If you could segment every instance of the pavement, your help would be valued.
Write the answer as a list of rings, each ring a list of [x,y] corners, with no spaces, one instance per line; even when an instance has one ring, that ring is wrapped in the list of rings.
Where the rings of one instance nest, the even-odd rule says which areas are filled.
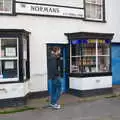
[[[73,96],[68,94],[64,94],[61,98],[59,102],[62,104],[62,108],[59,110],[53,110],[55,109],[45,107],[48,103],[47,98],[30,100],[28,103],[28,106],[34,107],[37,109],[27,111],[14,113],[10,114],[0,115],[0,120],[120,120],[120,87],[118,86],[114,86],[113,93],[114,94],[108,95],[97,96],[86,98],[82,98]]]

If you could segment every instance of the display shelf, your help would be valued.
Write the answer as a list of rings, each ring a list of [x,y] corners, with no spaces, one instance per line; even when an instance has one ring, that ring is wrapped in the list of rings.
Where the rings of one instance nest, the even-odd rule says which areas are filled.
[[[71,56],[71,59],[73,57],[74,58],[78,58],[83,56]]]
[[[96,64],[84,64],[86,65],[82,65],[85,66],[96,66]]]
[[[107,56],[105,57],[109,56],[108,57],[111,55],[96,55],[99,56],[104,57]]]
[[[14,81],[18,81],[20,79],[16,77],[17,78],[6,78],[0,77],[0,82],[5,82]]]
[[[18,60],[18,57],[0,57],[0,60]]]
[[[71,55],[72,52],[72,55],[74,56],[70,56],[70,57],[71,61],[70,63],[71,65],[75,65],[76,70],[77,68],[76,72],[81,72],[82,74],[82,72],[86,73],[91,72],[97,72],[101,71],[103,72],[105,71],[109,72],[109,70],[107,66],[109,66],[110,60],[109,62],[110,54],[110,44],[109,40],[105,40],[93,39],[90,39],[86,40],[81,40],[80,44],[82,45],[76,45],[77,47],[77,51],[79,51],[80,55],[77,54],[75,45],[74,43],[74,47],[69,49],[71,50],[71,51],[70,55]],[[81,66],[82,70],[80,68]],[[107,69],[103,69],[104,68],[105,68]],[[70,46],[72,47],[72,45]],[[80,49],[79,47],[80,46]],[[102,67],[103,66],[105,67]]]
[[[82,57],[93,57],[97,55],[95,55],[82,55]]]

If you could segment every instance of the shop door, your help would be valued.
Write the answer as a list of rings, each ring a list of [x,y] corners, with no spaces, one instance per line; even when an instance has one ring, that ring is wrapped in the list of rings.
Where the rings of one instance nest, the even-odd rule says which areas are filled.
[[[112,44],[112,79],[113,85],[120,85],[120,44]]]
[[[61,67],[60,65],[61,69],[61,78],[62,88],[62,92],[66,93],[67,92],[68,92],[69,87],[68,72],[68,67],[69,69],[68,64],[68,57],[69,59],[68,55],[69,51],[68,53],[69,48],[68,50],[68,45],[64,44],[47,44],[47,54],[51,48],[55,46],[62,48],[61,49],[61,57],[60,62],[61,60]]]

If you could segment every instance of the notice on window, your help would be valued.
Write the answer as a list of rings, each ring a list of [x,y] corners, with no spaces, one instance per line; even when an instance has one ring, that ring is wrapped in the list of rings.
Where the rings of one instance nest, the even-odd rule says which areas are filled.
[[[2,73],[1,75],[0,73],[0,79],[4,78],[3,77]]]
[[[5,64],[5,69],[14,69],[14,61],[6,61]]]
[[[16,48],[12,47],[13,48],[6,48],[5,51],[5,55],[8,56],[12,56],[10,57],[15,56],[16,56]]]

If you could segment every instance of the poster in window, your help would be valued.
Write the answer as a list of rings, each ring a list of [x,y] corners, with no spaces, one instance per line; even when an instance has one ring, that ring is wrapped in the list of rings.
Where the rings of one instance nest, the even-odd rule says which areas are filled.
[[[14,47],[7,47],[5,50],[5,55],[10,57],[15,56],[16,56],[16,48]]]
[[[14,69],[14,61],[6,61],[5,64],[5,69]]]

